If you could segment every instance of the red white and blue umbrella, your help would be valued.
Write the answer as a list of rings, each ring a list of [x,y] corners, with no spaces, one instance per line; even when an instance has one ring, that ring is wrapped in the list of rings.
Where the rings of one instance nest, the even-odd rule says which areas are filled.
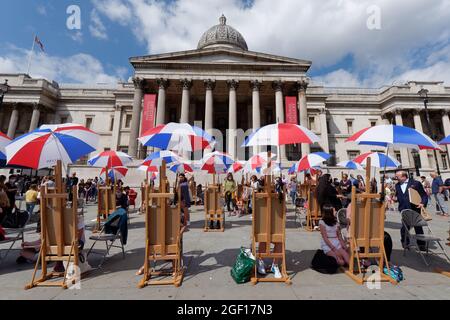
[[[371,160],[371,167],[380,168],[397,168],[401,165],[400,164],[399,162],[388,155],[383,154],[383,153],[376,152],[370,153],[371,152],[362,154],[354,159],[353,161],[360,164],[365,166],[367,163],[367,159],[370,158]]]
[[[216,151],[204,155],[202,160],[202,164],[200,169],[209,173],[223,174],[226,173],[230,166],[235,162],[229,154],[222,152]]]
[[[113,182],[119,180],[123,179],[126,175],[128,171],[128,168],[124,167],[115,167],[108,169],[108,176]],[[106,179],[106,168],[102,168],[100,173],[100,177],[101,177],[104,179]]]
[[[257,130],[245,139],[242,147],[259,146],[267,146],[269,145],[276,146],[301,143],[312,144],[320,141],[317,135],[305,128],[299,125],[286,123],[278,123],[265,126]]]
[[[296,163],[295,172],[299,172],[306,171],[306,170],[320,166],[323,162],[327,161],[331,156],[330,154],[323,152],[315,152],[317,153],[312,153],[304,156]]]
[[[12,141],[6,148],[7,164],[12,165],[22,166],[34,169],[49,168],[55,166],[58,160],[65,165],[73,163],[83,156],[96,150],[99,140],[98,134],[78,124],[62,124],[60,125],[44,125],[39,128]]]
[[[176,163],[180,163],[184,161],[184,159],[177,154],[171,151],[167,150],[161,150],[163,151],[158,151],[151,154],[147,156],[147,157],[142,164],[142,165],[149,166],[161,166],[163,161],[167,164]]]
[[[358,132],[348,139],[347,142],[355,142],[361,145],[372,145],[386,147],[404,147],[414,149],[434,149],[438,150],[439,146],[429,137],[421,132],[409,127],[394,125],[378,125],[380,126],[369,127]]]
[[[243,170],[244,170],[244,172],[250,173],[255,172],[260,173],[261,169],[264,166],[268,167],[269,162],[269,157],[272,164],[274,160],[275,162],[277,157],[276,154],[272,153],[270,154],[270,158],[268,152],[262,152],[252,156],[249,160],[245,162]]]
[[[0,160],[6,160],[6,152],[5,148],[9,143],[13,140],[6,135],[1,132],[0,133]]]
[[[228,168],[228,172],[231,173],[236,173],[240,171],[244,168],[245,162],[246,161],[236,161]]]
[[[437,144],[441,145],[449,145],[450,143],[450,136],[448,136],[442,140]]]
[[[109,168],[118,167],[122,167],[132,162],[132,157],[122,152],[114,151],[104,151],[95,156],[88,160],[88,165],[96,167],[105,167]]]
[[[170,167],[170,170],[175,173],[184,173],[188,172],[190,173],[194,172],[194,170],[192,166],[190,164],[186,163],[176,163]]]
[[[352,170],[363,170],[363,169],[362,165],[354,161],[349,160],[347,161],[343,161],[338,163],[337,166],[340,167],[346,168]]]
[[[151,173],[158,172],[159,169],[158,166],[154,166],[142,165],[138,167],[138,170],[141,171],[147,172]]]
[[[213,147],[215,143],[213,137],[200,128],[186,123],[168,123],[170,124],[160,125],[151,129],[143,134],[138,140],[145,146],[155,147],[163,150],[192,151],[202,150],[209,147]]]

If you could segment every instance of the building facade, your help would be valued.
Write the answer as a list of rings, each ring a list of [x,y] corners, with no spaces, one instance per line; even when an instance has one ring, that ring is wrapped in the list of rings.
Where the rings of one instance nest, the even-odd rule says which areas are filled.
[[[101,135],[100,150],[121,150],[141,160],[150,151],[139,145],[137,139],[141,133],[142,106],[144,95],[150,93],[157,95],[155,125],[171,122],[184,122],[197,125],[212,133],[219,141],[218,148],[244,160],[261,149],[246,150],[240,147],[245,137],[254,129],[272,123],[285,121],[285,96],[297,97],[298,123],[312,130],[321,138],[320,144],[282,147],[279,151],[283,165],[299,159],[302,154],[322,150],[335,156],[328,162],[331,168],[338,162],[352,158],[363,152],[380,150],[344,142],[349,136],[361,129],[380,124],[395,124],[409,126],[424,132],[438,140],[450,134],[450,87],[445,87],[443,82],[421,82],[413,81],[400,85],[392,85],[376,89],[356,88],[331,88],[316,84],[309,79],[308,72],[312,62],[303,60],[250,51],[243,36],[228,24],[223,15],[219,24],[206,31],[195,50],[150,55],[129,58],[134,70],[132,81],[113,85],[68,85],[30,77],[24,74],[0,74],[0,81],[6,78],[11,88],[5,96],[0,115],[0,130],[12,138],[33,130],[43,123],[65,123],[70,122],[83,124]],[[424,172],[436,167],[434,155],[429,151],[416,152],[407,149],[389,150],[406,168],[419,167]],[[422,99],[417,95],[421,88],[429,89],[429,106],[432,128],[427,127]],[[449,172],[449,152],[445,146],[436,157],[444,173]],[[79,161],[81,166],[87,157]]]

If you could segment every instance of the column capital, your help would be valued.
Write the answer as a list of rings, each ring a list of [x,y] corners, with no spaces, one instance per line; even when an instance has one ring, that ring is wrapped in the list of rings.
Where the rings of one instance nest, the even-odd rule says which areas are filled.
[[[135,87],[135,89],[144,89],[144,88],[146,81],[145,79],[137,77],[133,77],[133,79],[132,80]]]
[[[20,103],[14,102],[10,105],[12,105],[12,110],[18,110],[19,104]]]
[[[216,84],[215,80],[207,79],[205,81],[204,79],[204,84],[206,89],[209,90],[214,90],[216,85]]]
[[[115,111],[122,111],[124,107],[123,105],[115,105]]]
[[[393,114],[392,112],[386,112],[381,114],[381,118],[384,120],[389,120],[389,122],[392,118]]]
[[[326,110],[327,111],[325,107],[321,108],[319,108],[319,114],[326,114]]]
[[[160,90],[165,90],[169,87],[170,83],[171,82],[167,79],[162,78],[158,78],[157,80],[156,78],[156,82]]]
[[[415,116],[420,115],[420,114],[422,111],[423,110],[417,109],[411,109],[412,114]]]
[[[276,80],[278,81],[273,81],[272,84],[272,88],[276,91],[283,91],[284,83],[280,80]]]
[[[239,82],[238,80],[230,79],[232,80],[227,80],[227,84],[229,89],[232,90],[237,90],[239,86]]]
[[[32,109],[35,110],[40,111],[40,105],[37,103],[33,103],[32,105]]]
[[[402,115],[402,113],[403,109],[399,108],[395,109],[394,108],[393,113],[396,115]]]
[[[450,109],[439,109],[441,110],[437,110],[437,111],[441,117],[446,116],[444,115],[449,115],[450,113]]]
[[[190,90],[192,87],[193,83],[194,82],[190,79],[184,78],[186,79],[181,79],[180,82],[182,86],[183,90]]]
[[[255,91],[259,91],[261,89],[262,85],[262,83],[258,80],[253,80],[250,82],[252,90]]]
[[[296,88],[298,92],[301,92],[305,93],[309,84],[309,80],[307,77],[296,82]]]

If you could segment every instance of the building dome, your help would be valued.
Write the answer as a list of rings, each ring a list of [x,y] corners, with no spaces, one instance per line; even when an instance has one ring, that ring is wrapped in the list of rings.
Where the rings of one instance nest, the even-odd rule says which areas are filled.
[[[198,49],[201,49],[221,45],[229,46],[235,48],[247,51],[248,49],[246,41],[243,37],[237,30],[230,26],[226,24],[226,17],[223,15],[219,18],[220,24],[214,26],[204,33],[200,40],[198,44]]]

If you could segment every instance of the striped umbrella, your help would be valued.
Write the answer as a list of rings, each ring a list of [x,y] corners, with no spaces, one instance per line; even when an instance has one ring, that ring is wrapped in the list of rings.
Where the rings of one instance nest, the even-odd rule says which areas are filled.
[[[433,149],[440,150],[439,146],[429,137],[423,133],[409,127],[394,125],[380,125],[361,130],[348,139],[347,142],[355,142],[361,145],[372,145],[386,147],[404,147],[414,149]]]
[[[185,173],[189,172],[190,173],[194,172],[194,170],[193,168],[190,164],[186,163],[174,163],[170,168],[171,171],[175,173]]]
[[[353,161],[357,163],[365,166],[367,162],[367,159],[370,158],[371,160],[371,167],[380,168],[397,168],[401,165],[400,164],[399,162],[388,155],[386,155],[382,153],[376,152],[372,152],[374,153],[368,152],[370,153],[366,153],[362,154],[354,159]]]
[[[331,155],[327,153],[323,152],[315,152],[317,153],[312,153],[304,156],[296,163],[295,170],[296,172],[300,172],[305,171],[309,169],[317,167],[330,158],[331,158]]]
[[[0,133],[0,160],[7,160],[5,147],[13,140],[6,135],[1,132]]]
[[[126,175],[128,171],[128,168],[124,167],[115,167],[108,169],[108,176],[113,182],[119,180],[123,179]],[[106,174],[105,174],[107,169],[106,168],[102,168],[99,176],[106,180]]]
[[[350,170],[363,170],[363,169],[362,165],[354,161],[349,160],[347,161],[343,161],[338,163],[337,166],[340,167],[346,168]]]
[[[52,125],[44,125],[33,131],[17,138],[5,147],[8,165],[13,165],[22,166],[34,169],[49,168],[55,166],[58,160],[65,165],[73,163],[83,156],[96,150],[100,138],[97,134],[83,126],[69,123],[70,124]]]
[[[200,128],[186,123],[169,123],[164,125],[160,125],[144,133],[138,140],[145,146],[155,147],[163,150],[192,151],[202,150],[209,147],[213,147],[215,143],[213,137]]]
[[[142,165],[149,166],[158,166],[162,165],[163,160],[166,164],[177,163],[183,162],[184,159],[177,154],[171,151],[165,150],[161,151],[158,151],[151,154],[147,156],[147,157],[142,164]]]
[[[222,174],[226,173],[230,166],[235,162],[229,154],[222,152],[216,151],[209,153],[205,154],[202,160],[201,170],[206,171],[211,174]]]
[[[245,163],[243,168],[244,172],[252,173],[260,173],[261,169],[263,166],[267,167],[269,163],[269,153],[267,152],[262,152],[253,156],[247,161]],[[270,154],[270,158],[271,164],[272,164],[274,160],[275,162],[277,157],[276,154]]]
[[[449,145],[450,143],[450,135],[448,136],[442,140],[437,144],[441,145]]]
[[[104,151],[95,156],[88,160],[88,165],[95,167],[111,168],[116,167],[122,167],[132,162],[132,157],[122,152],[114,151]]]
[[[240,171],[244,168],[245,162],[246,161],[236,161],[229,167],[228,172],[231,173],[236,173]]]

